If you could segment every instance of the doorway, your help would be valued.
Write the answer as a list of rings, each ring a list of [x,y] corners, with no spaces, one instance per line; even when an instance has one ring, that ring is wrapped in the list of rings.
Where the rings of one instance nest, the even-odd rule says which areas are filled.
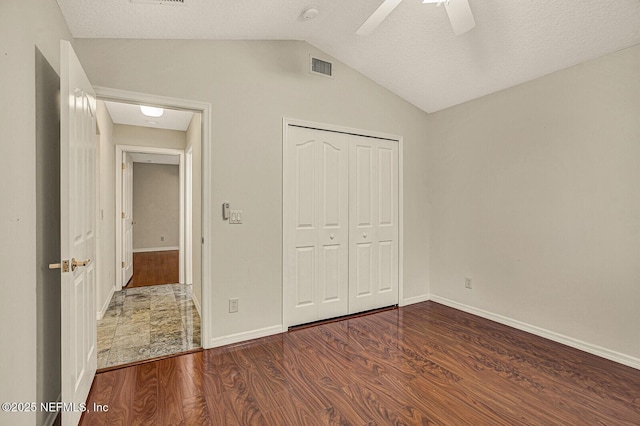
[[[124,120],[111,107],[116,103],[140,111],[140,103],[130,99],[122,102],[101,96],[113,123],[112,142],[116,167],[113,177],[115,205],[113,211],[115,226],[114,262],[115,268],[113,292],[102,312],[98,312],[98,368],[108,368],[197,349],[202,346],[200,309],[202,270],[193,271],[193,264],[201,265],[202,250],[185,250],[186,233],[201,232],[201,208],[200,194],[186,196],[186,192],[194,187],[201,188],[201,175],[190,173],[191,178],[200,180],[197,184],[192,182],[187,185],[185,175],[185,150],[202,152],[202,112],[164,106],[164,114],[183,113],[188,117],[182,129],[162,127],[160,119],[154,118],[146,125]],[[191,280],[186,280],[186,264],[191,266]],[[190,240],[200,242],[201,238],[190,235]],[[191,215],[188,228],[185,219],[186,214]],[[193,226],[195,211],[197,226]],[[195,161],[203,161],[200,155]],[[126,114],[131,118],[132,111]]]

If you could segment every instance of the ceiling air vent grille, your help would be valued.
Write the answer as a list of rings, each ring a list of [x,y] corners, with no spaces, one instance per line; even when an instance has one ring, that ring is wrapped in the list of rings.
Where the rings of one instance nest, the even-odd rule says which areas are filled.
[[[185,5],[185,0],[129,0],[133,3],[147,4],[166,5]]]
[[[311,73],[328,77],[333,77],[333,65],[331,62],[325,61],[315,57],[311,57],[310,66],[310,71]]]

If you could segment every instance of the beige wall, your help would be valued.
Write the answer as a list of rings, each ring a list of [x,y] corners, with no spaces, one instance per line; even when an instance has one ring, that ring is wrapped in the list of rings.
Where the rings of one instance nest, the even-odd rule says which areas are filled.
[[[99,262],[97,264],[98,272],[96,294],[96,306],[100,315],[105,313],[115,287],[115,275],[116,271],[115,250],[115,152],[113,142],[113,130],[114,124],[102,100],[97,102],[97,125],[100,133],[99,138],[100,143],[98,151],[99,159],[99,198],[98,221],[98,238],[96,242]]]
[[[248,41],[226,42],[175,40],[76,40],[76,50],[92,82],[97,85],[144,93],[208,102],[212,104],[211,147],[212,168],[211,197],[213,207],[212,224],[211,258],[203,260],[211,265],[213,279],[208,289],[213,296],[208,325],[214,337],[236,336],[282,324],[282,117],[289,117],[395,134],[404,136],[404,169],[405,193],[404,220],[404,277],[403,290],[405,298],[427,297],[428,291],[428,233],[425,160],[427,127],[426,114],[339,62],[334,65],[335,77],[331,79],[310,74],[308,70],[309,53],[322,54],[304,41]],[[228,200],[233,207],[244,211],[244,224],[231,226],[219,216],[218,206]],[[228,300],[238,296],[240,309],[238,313],[228,314]]]
[[[134,163],[133,174],[133,250],[143,251],[150,249],[172,247],[178,247],[180,243],[179,239],[180,225],[180,191],[179,166],[175,165],[139,163]]]
[[[194,302],[200,310],[202,299],[202,280],[201,278],[202,262],[201,258],[202,252],[201,240],[202,236],[202,198],[201,194],[202,190],[202,161],[201,114],[194,114],[187,131],[187,145],[185,152],[191,149],[192,155],[192,219],[192,272],[193,296]]]
[[[39,332],[37,322],[37,272],[56,259],[42,258],[42,264],[35,264],[37,222],[36,217],[36,71],[36,46],[55,72],[59,72],[60,39],[72,39],[55,0],[1,0],[0,5],[0,111],[0,168],[3,182],[11,182],[2,186],[1,195],[7,202],[0,211],[1,236],[5,243],[0,246],[3,273],[0,297],[2,304],[0,311],[0,342],[11,342],[11,350],[0,350],[0,401],[38,401],[37,384],[46,379],[37,368],[37,337]],[[23,425],[36,423],[36,413],[19,414],[0,412],[0,424]]]
[[[126,145],[150,147],[177,149],[184,149],[186,145],[186,132],[173,130],[157,129],[146,127],[118,124],[114,124],[113,140],[115,145]]]
[[[432,294],[469,306],[513,319],[584,342],[596,349],[601,348],[635,358],[636,365],[640,365],[639,301],[640,297],[640,77],[640,46],[636,46],[486,97],[428,116],[430,150],[425,157],[425,168],[429,170],[427,183],[431,234],[430,279]],[[464,289],[464,276],[473,277],[473,290]]]

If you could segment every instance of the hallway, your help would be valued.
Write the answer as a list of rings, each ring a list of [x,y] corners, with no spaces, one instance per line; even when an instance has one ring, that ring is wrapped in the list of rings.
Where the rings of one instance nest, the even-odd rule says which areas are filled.
[[[191,285],[170,284],[127,289],[115,293],[103,319],[98,321],[97,334],[98,356],[98,369],[120,365],[187,351],[201,346],[200,331],[200,318],[191,298]]]
[[[127,287],[115,293],[102,320],[98,320],[97,333],[98,355],[98,369],[116,366],[191,350],[201,346],[200,331],[200,318],[192,299],[192,285],[178,284],[178,249],[170,251],[144,252],[134,253],[134,274]]]
[[[171,250],[167,251],[141,252],[133,253],[133,257],[134,273],[126,287],[130,289],[132,288],[163,284],[171,284],[179,282],[179,250]]]

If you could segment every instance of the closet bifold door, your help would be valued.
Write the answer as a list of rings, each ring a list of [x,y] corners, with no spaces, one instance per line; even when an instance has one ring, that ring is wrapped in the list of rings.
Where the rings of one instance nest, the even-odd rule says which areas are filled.
[[[285,266],[286,282],[285,295],[286,325],[291,326],[344,315],[348,312],[349,249],[348,245],[349,219],[349,171],[348,135],[289,125],[285,156],[286,178],[284,183],[286,240],[285,245],[286,262]]]
[[[398,175],[398,142],[394,141],[350,135],[349,144],[349,290],[349,313],[355,313],[397,304],[398,300]]]

